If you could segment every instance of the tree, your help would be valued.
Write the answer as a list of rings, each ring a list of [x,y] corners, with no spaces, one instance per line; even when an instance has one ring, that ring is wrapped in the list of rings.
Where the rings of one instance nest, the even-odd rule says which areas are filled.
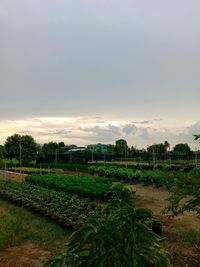
[[[196,212],[199,216],[200,212],[200,168],[196,167],[198,168],[195,168],[187,174],[176,174],[176,176],[173,183],[174,184],[172,188],[170,190],[170,197],[168,198],[169,204],[165,209],[165,212],[171,212],[173,216],[176,216],[185,212],[186,211],[191,211]],[[200,139],[200,135],[194,135],[196,141]]]
[[[176,147],[173,148],[173,152],[179,154],[187,154],[191,153],[191,149],[188,144],[184,143],[186,144],[181,143],[174,146]]]
[[[21,136],[17,134],[15,134],[11,136],[7,138],[7,139],[4,146],[6,150],[7,154],[7,157],[10,158],[15,158],[19,159],[20,149],[20,144]]]
[[[115,145],[109,144],[107,146],[107,153],[109,154],[113,154],[113,153],[115,149]]]
[[[196,212],[199,216],[200,214],[200,168],[195,168],[187,174],[175,175],[178,176],[174,180],[174,184],[172,188],[170,190],[170,196],[168,199],[169,203],[167,207],[165,207],[165,212],[171,212],[173,216],[178,216],[176,215],[182,214],[186,211],[191,211]]]
[[[200,138],[200,134],[196,135],[192,135],[194,136],[194,140],[199,140]]]
[[[58,145],[58,151],[59,153],[63,153],[65,145],[65,143],[63,142],[59,142]]]
[[[42,147],[42,152],[47,155],[55,155],[57,150],[58,153],[58,148],[59,148],[58,144],[55,142],[48,142],[50,143],[45,143]]]
[[[167,140],[166,142],[165,140],[164,145],[166,149],[166,152],[169,148],[170,150],[170,144]]]
[[[9,137],[8,137],[5,143],[5,147],[8,159],[9,158],[16,158],[19,162],[20,160],[20,145],[21,147],[21,154],[22,164],[26,165],[30,162],[36,159],[37,151],[37,145],[33,137],[29,135],[25,135],[23,136],[16,134],[13,135]]]
[[[0,146],[0,159],[4,158],[5,154],[6,154],[5,147],[1,145]]]
[[[121,155],[125,155],[125,152],[126,154],[128,150],[127,141],[123,139],[120,139],[115,142],[115,146],[114,150],[116,154]]]
[[[167,147],[165,143],[163,144],[164,143],[160,143],[158,144],[154,144],[150,146],[147,147],[147,151],[150,153],[163,154],[167,152]]]

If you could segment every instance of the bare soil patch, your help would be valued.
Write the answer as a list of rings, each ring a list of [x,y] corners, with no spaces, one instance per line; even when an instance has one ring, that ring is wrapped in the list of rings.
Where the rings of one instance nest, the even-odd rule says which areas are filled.
[[[0,174],[1,178],[10,180],[14,180],[18,182],[23,182],[25,181],[25,177],[28,175],[21,173],[14,172],[8,171],[3,170],[5,171],[0,170]]]
[[[31,241],[29,241],[21,245],[9,248],[6,249],[0,252],[0,266],[3,267],[37,267],[41,266],[41,263],[45,262],[50,256],[50,252],[46,250],[35,242]]]
[[[152,187],[147,187],[140,185],[135,185],[136,191],[136,197],[134,203],[135,207],[144,207],[149,208],[153,211],[157,218],[161,221],[163,229],[163,237],[167,237],[166,246],[170,253],[172,262],[175,267],[196,267],[200,266],[200,248],[185,242],[180,242],[177,238],[176,232],[180,229],[191,229],[200,230],[200,219],[194,214],[189,212],[175,218],[171,218],[170,216],[161,214],[163,209],[167,204],[167,200],[166,199],[169,195],[165,189]]]
[[[5,208],[0,206],[0,215],[2,215],[6,214],[6,209]]]

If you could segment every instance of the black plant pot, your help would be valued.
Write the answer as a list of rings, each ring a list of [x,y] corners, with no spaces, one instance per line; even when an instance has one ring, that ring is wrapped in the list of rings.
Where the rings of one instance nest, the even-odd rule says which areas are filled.
[[[152,223],[152,226],[151,226],[154,233],[156,233],[158,235],[162,235],[162,224],[160,223]]]

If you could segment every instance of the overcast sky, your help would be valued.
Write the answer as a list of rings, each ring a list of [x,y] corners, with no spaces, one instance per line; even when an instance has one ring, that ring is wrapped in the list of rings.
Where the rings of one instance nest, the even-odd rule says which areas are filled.
[[[112,143],[119,138],[126,138],[130,145],[136,145],[140,147],[157,142],[168,140],[173,144],[177,142],[188,142],[193,145],[192,134],[200,133],[200,15],[200,0],[168,0],[164,1],[156,0],[70,0],[0,0],[0,91],[1,95],[0,110],[0,143],[4,142],[7,136],[16,132],[32,134],[38,142],[44,142],[52,140],[62,140],[69,144],[75,142],[81,145],[98,142]]]

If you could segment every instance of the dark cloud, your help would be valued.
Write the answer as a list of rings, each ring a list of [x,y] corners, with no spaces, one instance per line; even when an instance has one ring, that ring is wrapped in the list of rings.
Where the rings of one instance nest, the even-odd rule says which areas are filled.
[[[26,135],[32,135],[38,137],[38,136],[41,137],[60,137],[61,139],[66,137],[70,137],[69,136],[72,132],[73,131],[69,131],[62,129],[54,130],[50,130],[46,129],[45,125],[44,127],[44,131],[40,131],[39,129],[39,131],[35,130],[29,131],[23,131],[19,132],[19,134]]]
[[[117,126],[111,125],[105,126],[107,127],[102,127],[97,125],[93,127],[86,128],[82,128],[82,130],[86,132],[90,132],[91,135],[85,137],[86,139],[98,142],[113,142],[120,137],[121,133],[120,134],[121,128]]]
[[[141,121],[132,121],[133,124],[150,124],[153,122],[150,120],[145,120]]]
[[[135,134],[137,130],[137,127],[133,124],[127,124],[123,126],[122,131],[127,135]]]

